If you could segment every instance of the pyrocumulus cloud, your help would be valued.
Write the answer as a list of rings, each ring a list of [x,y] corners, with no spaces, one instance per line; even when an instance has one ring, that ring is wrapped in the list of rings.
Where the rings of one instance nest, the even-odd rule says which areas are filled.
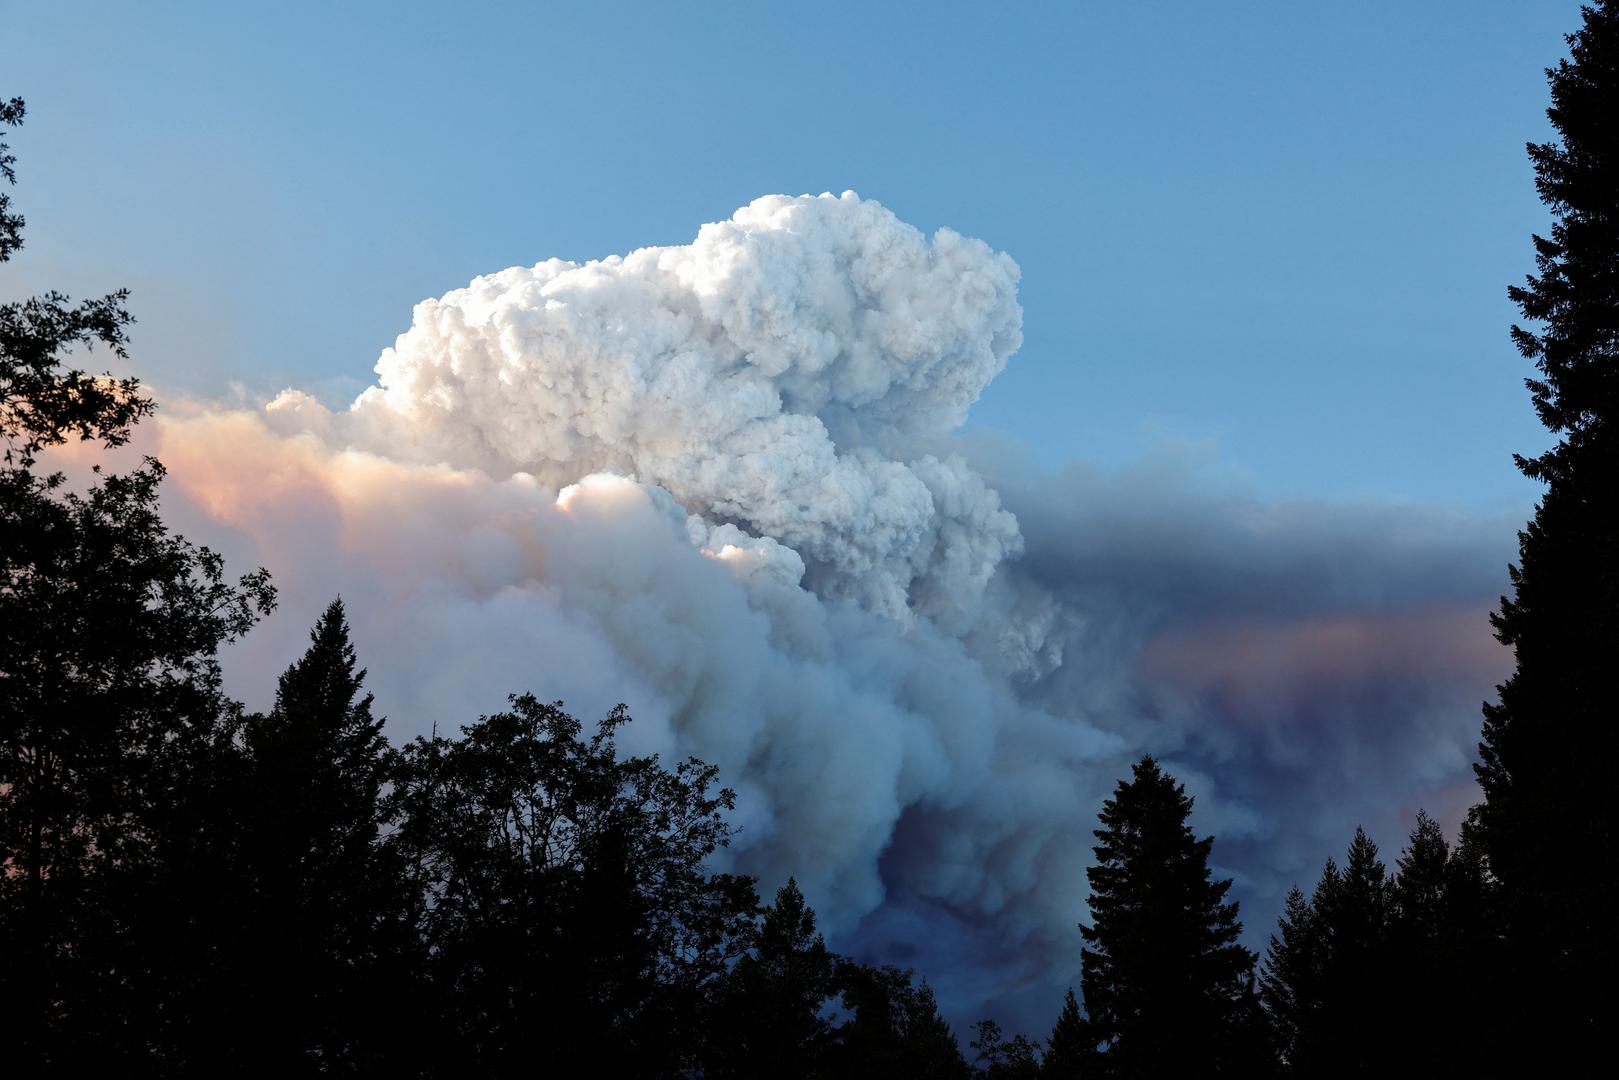
[[[552,260],[491,275],[416,307],[412,324],[377,361],[378,383],[338,412],[295,390],[256,410],[171,403],[157,429],[187,531],[277,575],[287,611],[241,649],[232,678],[262,683],[296,651],[300,627],[335,592],[346,595],[374,686],[399,735],[452,728],[520,689],[563,700],[585,717],[627,701],[634,749],[711,760],[740,794],[741,839],[728,857],[769,888],[795,873],[832,934],[890,961],[914,958],[958,1010],[1027,992],[1036,1017],[1074,970],[1093,815],[1131,753],[1154,741],[1184,753],[1208,823],[1259,837],[1269,828],[1244,801],[1216,796],[1221,762],[1274,778],[1279,757],[1198,725],[1223,722],[1196,698],[1236,659],[1268,645],[1258,629],[1211,646],[1155,592],[1140,535],[1127,536],[1128,559],[1102,549],[1119,528],[1103,512],[1074,518],[1055,542],[1053,523],[1109,493],[1018,471],[1012,487],[1039,525],[1034,548],[953,431],[1022,342],[1017,265],[1006,255],[943,228],[929,238],[874,201],[844,196],[761,198],[684,244],[578,264]],[[1420,738],[1395,732],[1387,741],[1421,754],[1451,754],[1436,783],[1466,768],[1450,727],[1433,720]],[[1205,569],[1193,541],[1154,518],[1171,572],[1193,579]],[[1136,668],[1173,685],[1154,696],[1131,683]],[[1204,500],[1212,537],[1241,533]]]

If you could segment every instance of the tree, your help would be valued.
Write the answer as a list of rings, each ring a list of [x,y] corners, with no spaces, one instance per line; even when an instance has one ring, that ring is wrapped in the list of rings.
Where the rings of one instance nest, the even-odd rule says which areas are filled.
[[[1439,825],[1421,809],[1390,884],[1387,925],[1388,970],[1384,978],[1390,985],[1391,1017],[1407,1049],[1402,1062],[1404,1066],[1429,1072],[1442,1070],[1453,1058],[1443,1040],[1431,1038],[1431,1025],[1437,1024],[1448,1030],[1464,1031],[1468,1018],[1454,1009],[1460,987],[1453,985],[1451,974],[1453,958],[1448,912],[1451,851]]]
[[[1513,595],[1492,618],[1498,639],[1515,651],[1515,669],[1485,709],[1478,775],[1485,796],[1479,819],[1490,868],[1500,883],[1512,944],[1513,984],[1536,987],[1526,998],[1525,1039],[1565,1055],[1562,1065],[1593,1059],[1615,1006],[1610,974],[1616,960],[1614,911],[1619,905],[1619,853],[1614,846],[1619,810],[1611,791],[1611,763],[1619,746],[1614,710],[1619,697],[1619,123],[1619,3],[1598,0],[1582,9],[1583,26],[1568,38],[1570,55],[1548,71],[1552,102],[1548,114],[1559,139],[1528,147],[1540,196],[1553,215],[1550,237],[1534,236],[1537,273],[1508,291],[1530,329],[1514,325],[1512,338],[1540,375],[1527,381],[1538,416],[1558,441],[1540,456],[1515,458],[1524,474],[1547,485],[1530,524],[1519,534],[1519,560],[1510,572]]]
[[[975,1072],[989,1080],[1037,1080],[1042,1074],[1042,1062],[1038,1048],[1025,1035],[1017,1034],[1008,1040],[997,1022],[986,1019],[976,1023],[976,1038],[968,1044],[975,1052]]]
[[[814,917],[794,879],[789,879],[766,910],[747,952],[740,958],[726,980],[717,1023],[723,1024],[707,1069],[716,1077],[771,1076],[797,1078],[824,1075],[833,1039],[833,1026],[823,1012],[838,992],[838,957],[827,949]]]
[[[1093,1066],[1096,1050],[1095,1045],[1088,1042],[1089,1033],[1072,988],[1068,988],[1063,1007],[1054,1026],[1043,1057],[1042,1076],[1052,1080],[1081,1080]]]
[[[244,721],[235,856],[230,869],[241,895],[235,926],[218,928],[222,935],[234,930],[243,944],[236,1010],[241,1029],[264,1032],[263,1044],[283,1071],[296,1072],[320,1063],[328,1069],[370,1058],[390,1017],[401,1014],[393,980],[384,978],[403,943],[392,932],[402,905],[401,880],[380,837],[380,800],[389,764],[389,749],[358,666],[341,600],[332,601],[313,628],[309,650],[280,677],[272,711]],[[255,1067],[267,1067],[273,1059],[261,1054]]]
[[[1100,1047],[1099,1076],[1207,1076],[1234,1072],[1236,1053],[1229,1040],[1247,1006],[1254,955],[1236,942],[1241,932],[1237,903],[1224,901],[1231,880],[1214,881],[1207,860],[1214,838],[1197,839],[1187,823],[1194,801],[1149,755],[1135,765],[1130,781],[1121,781],[1101,810],[1095,865],[1089,869],[1092,925],[1082,925],[1082,986],[1090,1044]]]
[[[837,1028],[825,1075],[856,1080],[964,1080],[970,1073],[949,1025],[939,1014],[935,997],[926,980],[916,983],[912,972],[889,966],[873,967],[840,958],[835,971],[847,1020]]]
[[[654,757],[619,757],[614,733],[630,719],[620,705],[588,736],[563,707],[513,696],[510,710],[481,718],[458,739],[418,738],[399,753],[387,805],[395,830],[389,840],[416,897],[410,917],[426,958],[424,980],[438,1013],[424,1044],[438,1057],[424,1066],[449,1075],[524,1076],[541,1067],[561,1075],[666,1076],[692,1065],[721,980],[748,940],[757,902],[750,879],[709,872],[705,863],[732,835],[722,813],[735,805],[733,792],[713,789],[717,770],[693,759],[666,770]]]
[[[263,570],[228,583],[220,557],[169,533],[156,510],[162,466],[150,458],[124,476],[100,473],[85,491],[69,491],[64,474],[35,472],[41,452],[75,440],[119,447],[154,406],[135,379],[89,374],[69,363],[72,352],[99,344],[122,360],[130,318],[122,292],[76,305],[56,292],[0,307],[0,623],[0,866],[0,1009],[16,1036],[8,1047],[8,1065],[20,1073],[77,1071],[122,1062],[122,1071],[153,1068],[148,1021],[162,1008],[165,959],[143,920],[165,860],[188,845],[203,792],[217,791],[218,767],[238,710],[221,692],[217,652],[273,605],[274,593]],[[20,248],[22,217],[9,211],[9,198],[0,205],[0,262]],[[21,122],[24,104],[16,98],[0,109],[0,124]],[[14,181],[13,156],[0,143],[0,175]],[[167,897],[169,908],[192,908],[199,897]]]
[[[1326,946],[1325,935],[1313,905],[1295,885],[1288,894],[1277,932],[1270,939],[1262,979],[1262,993],[1277,1039],[1279,1056],[1283,1065],[1295,1075],[1310,1075],[1317,1071],[1317,1056],[1322,1045],[1322,982],[1324,975]],[[1335,867],[1329,858],[1327,870],[1335,874]]]

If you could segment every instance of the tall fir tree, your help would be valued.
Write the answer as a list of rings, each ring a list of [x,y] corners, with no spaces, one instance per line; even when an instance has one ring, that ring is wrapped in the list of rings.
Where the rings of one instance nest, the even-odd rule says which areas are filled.
[[[791,877],[764,913],[750,950],[737,961],[726,981],[717,1022],[721,1026],[706,1072],[716,1077],[768,1076],[801,1079],[827,1075],[834,1032],[825,1010],[838,991],[837,957],[828,949],[816,926],[816,917]]]
[[[1295,886],[1288,894],[1276,933],[1270,939],[1262,976],[1262,996],[1271,1018],[1281,1062],[1290,1074],[1304,1076],[1316,1072],[1318,1052],[1322,1044],[1322,982],[1326,959],[1326,938],[1312,902]]]
[[[1088,1074],[1095,1057],[1096,1046],[1088,1043],[1090,1035],[1071,986],[1066,992],[1063,1007],[1048,1039],[1042,1063],[1042,1076],[1050,1080],[1080,1080]]]
[[[1397,1066],[1390,1041],[1367,1038],[1366,1032],[1385,1030],[1398,1018],[1394,1001],[1402,993],[1392,966],[1389,944],[1390,883],[1376,846],[1361,828],[1357,828],[1342,871],[1330,857],[1309,900],[1293,888],[1269,948],[1263,974],[1263,999],[1271,1018],[1276,1047],[1286,1075],[1313,1077],[1345,1077],[1383,1073]]]
[[[875,967],[840,958],[835,969],[845,1021],[836,1028],[824,1075],[855,1080],[965,1080],[971,1074],[949,1025],[939,1014],[935,996],[926,981],[915,983],[912,972],[889,966]]]
[[[390,936],[400,909],[398,881],[380,839],[380,798],[387,775],[389,749],[358,666],[342,601],[334,599],[315,624],[307,651],[280,676],[271,712],[247,718],[242,735],[243,757],[237,871],[241,879],[248,959],[244,971],[243,1015],[261,1032],[287,1072],[352,1065],[369,1054],[359,1049],[396,1010],[374,999],[386,986],[381,976],[399,939]]]
[[[1214,880],[1207,863],[1213,837],[1196,838],[1188,823],[1194,800],[1149,755],[1135,765],[1130,781],[1121,781],[1101,811],[1095,865],[1088,870],[1092,924],[1082,926],[1082,988],[1090,1042],[1100,1047],[1097,1075],[1114,1077],[1197,1076],[1233,1075],[1240,1070],[1231,1037],[1249,1006],[1254,955],[1236,942],[1241,933],[1237,903],[1224,901],[1232,881]]]
[[[1567,38],[1571,54],[1548,71],[1555,142],[1528,146],[1540,196],[1553,215],[1549,237],[1534,236],[1537,273],[1508,291],[1529,327],[1513,326],[1512,339],[1540,373],[1528,383],[1537,413],[1557,443],[1539,456],[1515,459],[1524,474],[1547,485],[1532,520],[1519,536],[1519,564],[1510,571],[1513,592],[1493,618],[1498,639],[1515,650],[1515,669],[1485,711],[1478,775],[1485,795],[1479,818],[1489,866],[1500,883],[1511,942],[1511,985],[1536,988],[1527,998],[1523,1042],[1565,1055],[1558,1065],[1575,1069],[1599,1050],[1614,1012],[1615,910],[1619,910],[1619,804],[1612,795],[1612,763],[1619,746],[1619,380],[1619,2],[1598,0],[1582,9],[1582,26]]]

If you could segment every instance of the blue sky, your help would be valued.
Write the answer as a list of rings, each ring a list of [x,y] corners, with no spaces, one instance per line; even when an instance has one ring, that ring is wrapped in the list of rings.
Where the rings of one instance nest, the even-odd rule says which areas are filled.
[[[368,381],[376,353],[408,325],[411,304],[495,269],[556,255],[577,259],[678,241],[761,193],[857,189],[928,232],[945,224],[1009,252],[1022,266],[1027,343],[974,412],[973,425],[1013,434],[1047,465],[1082,458],[1106,469],[1174,451],[1260,494],[1427,501],[1490,511],[1526,508],[1535,493],[1507,456],[1545,443],[1520,383],[1528,368],[1510,347],[1505,287],[1531,268],[1529,234],[1546,226],[1522,143],[1546,136],[1544,76],[1578,15],[1572,1],[1421,4],[771,4],[189,5],[35,4],[7,12],[3,92],[28,99],[28,125],[14,135],[29,242],[6,291],[135,289],[137,368],[160,384],[219,394],[233,381],[262,392],[297,383],[339,400]]]

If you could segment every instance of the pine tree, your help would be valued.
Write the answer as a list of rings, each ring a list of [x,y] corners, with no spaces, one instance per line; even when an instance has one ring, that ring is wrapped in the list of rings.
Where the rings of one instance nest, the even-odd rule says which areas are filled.
[[[1619,807],[1612,795],[1611,764],[1619,747],[1615,711],[1619,696],[1619,121],[1619,2],[1600,0],[1583,8],[1583,25],[1569,38],[1570,56],[1548,71],[1557,141],[1528,147],[1539,194],[1553,215],[1550,237],[1534,237],[1537,273],[1508,292],[1533,330],[1514,325],[1512,338],[1540,375],[1527,381],[1538,415],[1558,441],[1542,455],[1516,459],[1524,474],[1547,485],[1533,519],[1519,536],[1519,563],[1510,573],[1513,592],[1493,618],[1497,638],[1515,651],[1516,667],[1485,712],[1478,774],[1485,796],[1479,820],[1491,870],[1500,881],[1512,943],[1513,985],[1528,987],[1523,1040],[1566,1054],[1563,1065],[1590,1059],[1605,1038],[1615,1005],[1611,974],[1616,958],[1615,910],[1619,910]]]
[[[1295,1075],[1309,1075],[1315,1071],[1317,1050],[1320,1045],[1322,986],[1326,949],[1323,927],[1310,900],[1295,886],[1288,894],[1277,932],[1270,939],[1262,979],[1262,996],[1271,1018],[1282,1063]]]
[[[1241,932],[1237,903],[1224,901],[1231,880],[1214,881],[1207,863],[1213,837],[1197,839],[1187,823],[1194,800],[1148,756],[1134,766],[1131,781],[1121,781],[1101,812],[1095,864],[1090,870],[1092,925],[1082,925],[1082,985],[1090,1042],[1101,1047],[1100,1076],[1210,1076],[1236,1071],[1228,1059],[1229,1033],[1244,1009],[1255,956],[1236,942]]]
[[[358,666],[341,600],[333,600],[315,624],[307,652],[280,676],[273,709],[244,723],[239,855],[236,861],[249,954],[244,958],[242,1019],[267,1034],[266,1041],[290,1071],[322,1061],[329,1069],[357,1054],[356,1039],[394,1012],[373,1002],[388,955],[400,943],[386,938],[399,905],[400,883],[386,859],[379,833],[380,804],[390,752]]]
[[[1327,950],[1322,983],[1323,1044],[1321,1056],[1331,1055],[1333,1075],[1357,1075],[1378,1071],[1384,1064],[1385,1045],[1363,1037],[1366,1031],[1384,1029],[1388,1024],[1387,944],[1388,888],[1386,868],[1378,856],[1378,848],[1361,827],[1357,827],[1341,873],[1325,879],[1313,902],[1326,934]]]
[[[1095,1046],[1088,1043],[1089,1033],[1072,988],[1066,991],[1063,1008],[1048,1040],[1042,1064],[1042,1076],[1050,1080],[1080,1080],[1088,1074],[1094,1062]]]
[[[925,980],[917,985],[911,972],[890,966],[874,967],[841,958],[836,965],[836,978],[847,1020],[836,1028],[824,1075],[852,1080],[964,1080],[970,1073],[949,1025],[939,1014],[934,994]]]
[[[714,1077],[755,1077],[807,1078],[826,1074],[834,1029],[823,1011],[838,991],[837,957],[827,949],[822,935],[816,930],[816,917],[791,877],[766,910],[750,950],[738,960],[727,982],[719,1015],[725,1027],[709,1067]]]
[[[1394,1008],[1388,1000],[1401,991],[1390,969],[1389,930],[1390,887],[1376,844],[1358,827],[1342,870],[1330,857],[1309,900],[1296,888],[1291,891],[1266,957],[1262,996],[1271,1018],[1276,1048],[1288,1076],[1354,1076],[1392,1069],[1388,1042],[1366,1038],[1365,1032],[1388,1028]]]
[[[1406,1050],[1402,1066],[1429,1072],[1444,1070],[1451,1060],[1451,1051],[1443,1040],[1432,1037],[1435,1024],[1453,1032],[1463,1030],[1467,1018],[1455,1010],[1457,986],[1453,984],[1448,889],[1451,853],[1440,826],[1421,809],[1390,886],[1387,935],[1389,963],[1385,981],[1390,984],[1390,1014]]]

